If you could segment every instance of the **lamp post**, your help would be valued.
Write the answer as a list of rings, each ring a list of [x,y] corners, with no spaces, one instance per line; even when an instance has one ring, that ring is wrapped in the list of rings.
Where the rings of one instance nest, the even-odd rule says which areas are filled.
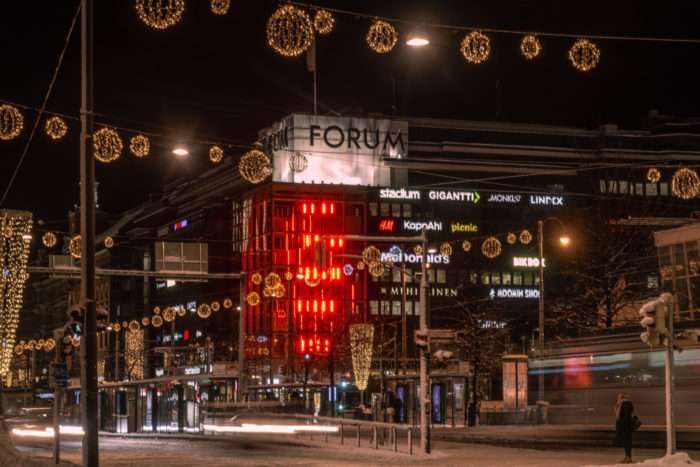
[[[545,339],[545,335],[544,330],[545,326],[544,315],[544,285],[543,242],[543,228],[545,223],[549,221],[554,221],[558,222],[562,229],[566,229],[563,223],[558,217],[550,217],[538,221],[538,235],[539,257],[539,282],[540,286],[539,301],[539,355],[540,365],[538,381],[538,400],[544,401],[544,379],[543,366]],[[561,235],[560,242],[563,246],[567,246],[569,242],[569,236]]]

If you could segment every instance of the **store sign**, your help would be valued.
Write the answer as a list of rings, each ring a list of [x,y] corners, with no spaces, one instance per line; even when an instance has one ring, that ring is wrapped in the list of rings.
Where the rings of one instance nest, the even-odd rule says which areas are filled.
[[[457,297],[458,293],[456,288],[448,287],[438,287],[430,286],[429,296],[435,297],[439,297],[443,296],[448,297]],[[419,296],[420,291],[420,287],[406,287],[405,292],[406,296]],[[403,295],[403,287],[391,287],[390,291],[391,295],[398,296]]]
[[[390,251],[391,252],[382,252],[381,257],[381,261],[392,261],[395,263],[409,263],[413,264],[422,262],[422,255],[418,255],[410,253],[403,254],[403,253],[396,254]],[[428,263],[435,264],[449,264],[450,260],[449,256],[439,254],[434,254],[426,253],[426,259]]]
[[[564,200],[563,196],[538,195],[530,195],[529,199],[530,205],[541,205],[564,206]]]
[[[457,222],[451,222],[451,233],[460,232],[477,232],[478,230],[478,226],[474,224],[470,223],[468,224],[464,224]]]
[[[429,221],[419,222],[407,220],[404,220],[403,225],[404,230],[411,230],[418,231],[422,230],[437,231],[441,231],[443,225],[442,221]]]
[[[385,199],[414,199],[418,200],[421,198],[421,194],[419,190],[408,190],[404,188],[397,189],[387,188],[382,188],[380,191],[380,198]]]
[[[540,267],[540,262],[539,258],[535,257],[513,257],[513,267]],[[541,263],[542,267],[546,267],[545,260],[547,260],[543,257]]]
[[[507,203],[516,204],[521,202],[522,195],[518,194],[493,193],[489,197],[487,201],[495,203]]]
[[[501,288],[491,288],[489,292],[490,299],[503,298],[507,299],[512,298],[539,299],[540,293],[539,289],[532,288],[499,287]]]
[[[184,374],[187,375],[194,375],[201,374],[202,372],[202,367],[197,366],[195,367],[186,367],[184,370]]]
[[[379,226],[379,230],[382,231],[393,231],[395,223],[395,220],[391,219],[384,219],[380,221]]]
[[[464,201],[476,203],[480,200],[480,195],[475,191],[467,191],[445,190],[430,190],[428,193],[428,198],[432,200],[455,201]]]

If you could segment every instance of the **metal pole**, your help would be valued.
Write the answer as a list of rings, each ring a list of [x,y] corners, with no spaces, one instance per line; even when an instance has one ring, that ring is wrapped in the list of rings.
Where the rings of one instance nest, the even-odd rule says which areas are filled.
[[[286,324],[285,354],[286,374],[285,380],[291,383],[293,374],[291,362],[291,355],[292,323],[293,304],[292,301],[292,282],[291,278],[288,282],[287,291],[287,301]]]
[[[60,460],[60,406],[61,396],[62,392],[60,387],[56,387],[54,395],[53,416],[53,427],[54,431],[53,450],[53,458],[55,463],[58,464]]]
[[[97,423],[97,357],[95,283],[95,204],[94,181],[94,160],[90,145],[93,132],[93,0],[82,0],[81,15],[81,134],[80,157],[81,187],[80,191],[81,205],[80,215],[81,223],[81,296],[80,304],[85,307],[85,323],[83,341],[80,346],[81,356],[81,416],[84,433],[82,454],[84,466],[99,466],[98,428]]]
[[[420,330],[428,335],[428,348],[420,350],[420,402],[421,412],[420,416],[421,422],[421,451],[428,454],[430,453],[430,428],[431,406],[429,386],[429,345],[430,341],[429,334],[429,327],[427,299],[427,288],[428,290],[426,260],[427,262],[427,246],[425,229],[422,232],[422,254],[419,305],[420,303]]]
[[[544,328],[545,328],[544,319],[544,283],[542,259],[543,257],[543,220],[538,220],[538,239],[540,264],[539,269],[540,274],[539,315],[539,346],[538,353],[540,362],[539,362],[538,389],[538,400],[543,401],[544,399],[544,379],[543,366],[545,339]]]
[[[247,385],[245,369],[245,355],[244,351],[245,331],[245,286],[246,282],[245,275],[241,275],[239,282],[239,325],[238,340],[239,344],[238,355],[238,379],[239,401],[243,401],[247,391],[246,387]]]
[[[211,337],[207,335],[206,340],[206,346],[207,344],[206,353],[206,363],[207,367],[206,369],[206,373],[213,373],[213,369],[211,365]]]
[[[676,453],[675,415],[674,410],[674,388],[675,384],[674,365],[674,325],[674,303],[666,303],[667,311],[667,336],[665,378],[666,416],[667,434],[667,455],[672,455]]]
[[[36,349],[32,347],[31,354],[32,356],[31,373],[32,381],[31,379],[32,397],[32,406],[36,406]]]
[[[402,256],[402,299],[401,305],[402,323],[402,370],[404,375],[408,374],[407,373],[407,327],[406,304],[406,271],[404,258]],[[402,255],[404,254],[402,249]]]
[[[175,371],[175,319],[171,323],[171,333],[170,356],[170,375],[174,377]]]
[[[119,355],[120,347],[119,332],[113,331],[115,338],[115,361],[114,380],[115,382],[119,382]]]

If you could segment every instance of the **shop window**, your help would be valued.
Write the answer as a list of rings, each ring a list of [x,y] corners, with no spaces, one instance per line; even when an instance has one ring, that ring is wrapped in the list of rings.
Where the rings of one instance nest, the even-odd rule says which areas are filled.
[[[529,286],[533,285],[533,282],[532,273],[527,272],[523,274],[523,285]]]
[[[482,273],[481,279],[482,283],[482,284],[487,285],[490,283],[490,275],[487,273]]]
[[[511,285],[511,273],[509,272],[504,272],[502,275],[503,285]]]
[[[440,269],[442,270],[437,270],[437,283],[442,283],[443,285],[446,281],[446,270],[444,270]]]
[[[384,315],[389,315],[390,311],[390,302],[388,301],[383,300],[382,302],[381,300],[381,314]]]
[[[402,275],[402,271],[398,269],[391,268],[392,280],[392,282],[400,282],[402,281],[401,277]]]
[[[540,282],[540,277],[538,273],[534,274],[533,275],[533,281],[535,286],[538,286]]]
[[[435,281],[435,270],[433,269],[428,269],[428,283],[434,283]]]
[[[655,183],[646,183],[646,196],[657,196],[658,194],[658,185]]]
[[[378,315],[378,301],[376,300],[370,300],[369,302],[370,310],[370,314],[373,315]]]
[[[408,203],[404,203],[403,206],[403,217],[407,217],[408,218],[412,217],[412,205]]]
[[[377,216],[379,215],[378,208],[378,203],[376,202],[371,202],[367,205],[369,206],[369,210],[370,216]]]
[[[668,188],[668,184],[667,182],[663,182],[661,183],[660,184],[660,195],[664,196],[668,196],[669,192]]]
[[[629,189],[628,182],[626,181],[619,181],[619,193],[622,194],[627,194],[629,193]]]
[[[408,316],[412,316],[413,314],[413,302],[407,301],[406,301],[405,305],[406,315]]]
[[[608,192],[611,193],[617,193],[617,182],[615,181],[610,180],[609,182],[608,180]]]
[[[420,316],[420,303],[418,302],[413,302],[414,315],[416,316]]]
[[[405,279],[406,283],[414,282],[413,281],[413,279],[411,275],[413,271],[411,270],[413,269],[406,268],[405,271],[406,272]]]
[[[392,315],[397,316],[401,316],[401,301],[393,301],[392,304]]]
[[[380,206],[380,212],[381,216],[389,216],[390,212],[390,204],[388,203],[381,203]]]
[[[492,272],[491,275],[491,284],[494,285],[500,285],[501,281],[500,280],[500,273],[498,272]]]
[[[638,196],[644,196],[644,184],[642,183],[635,183],[635,195]]]

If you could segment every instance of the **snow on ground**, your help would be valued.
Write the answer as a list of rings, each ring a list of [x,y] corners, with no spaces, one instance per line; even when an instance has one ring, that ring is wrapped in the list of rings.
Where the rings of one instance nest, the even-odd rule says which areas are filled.
[[[0,467],[45,467],[56,466],[52,459],[47,457],[39,457],[33,456],[23,453],[16,449],[10,437],[4,418],[0,416]],[[64,461],[57,465],[67,467],[77,465],[70,462]]]
[[[686,452],[677,452],[676,454],[664,456],[663,458],[653,459],[648,459],[642,462],[636,462],[631,465],[651,467],[653,466],[676,467],[674,466],[700,465],[700,462],[694,462]],[[615,464],[615,466],[626,466],[631,464]],[[592,466],[585,466],[588,467],[594,467]]]

